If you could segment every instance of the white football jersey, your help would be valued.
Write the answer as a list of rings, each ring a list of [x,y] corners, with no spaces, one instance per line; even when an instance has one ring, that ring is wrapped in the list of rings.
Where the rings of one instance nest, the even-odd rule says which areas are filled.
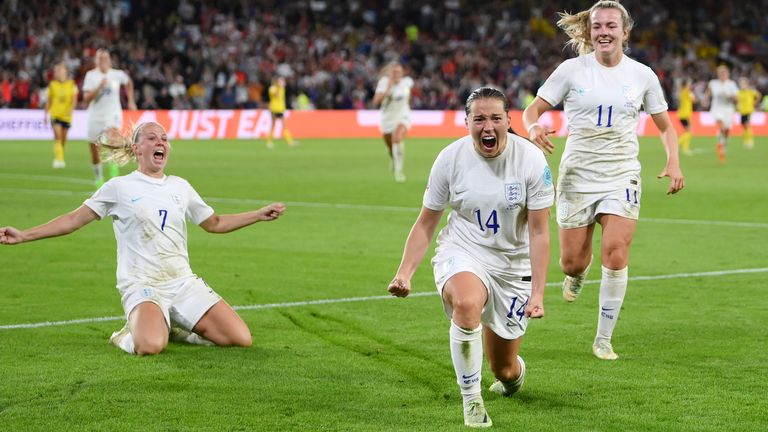
[[[204,202],[200,196],[185,179],[169,175],[160,180],[135,171],[128,175],[112,178],[83,203],[91,209],[101,218],[109,216],[113,218],[113,227],[117,243],[117,286],[121,293],[131,285],[142,284],[150,287],[180,278],[188,277],[193,274],[189,264],[187,245],[187,219],[198,225],[214,214],[214,210]]]
[[[116,69],[109,69],[105,74],[97,68],[87,71],[84,80],[83,87],[83,91],[94,91],[105,77],[108,81],[106,86],[102,88],[98,95],[90,102],[87,110],[89,121],[98,121],[102,123],[106,122],[108,126],[120,127],[122,123],[122,110],[120,98],[120,86],[129,83],[129,77],[124,71]]]
[[[636,130],[640,117],[641,106],[649,115],[667,111],[667,104],[658,78],[650,68],[624,55],[619,64],[613,67],[605,67],[598,62],[593,53],[566,60],[560,64],[538,91],[537,95],[554,107],[563,101],[569,133],[559,169],[558,189],[562,191],[583,192],[608,192],[625,187],[629,181],[637,181],[640,173],[640,164],[637,158],[639,150]]]
[[[711,94],[710,111],[730,111],[731,113],[735,112],[735,102],[734,98],[737,97],[739,90],[737,84],[732,80],[722,81],[718,79],[709,80],[708,88]]]
[[[388,96],[384,98],[381,104],[382,122],[386,121],[410,116],[410,96],[411,90],[414,84],[413,79],[405,75],[397,84],[393,85]],[[387,89],[389,82],[389,78],[385,76],[379,79],[375,92],[378,93],[384,93]]]
[[[529,258],[528,211],[548,208],[553,204],[554,194],[552,175],[542,151],[526,139],[513,134],[507,134],[507,146],[501,154],[494,158],[484,158],[475,150],[472,137],[467,136],[456,141],[441,151],[433,165],[423,201],[424,206],[433,210],[441,210],[448,206],[453,210],[449,213],[447,225],[438,234],[438,251],[443,247],[457,246],[465,250],[493,273],[502,276],[531,276],[531,266]]]

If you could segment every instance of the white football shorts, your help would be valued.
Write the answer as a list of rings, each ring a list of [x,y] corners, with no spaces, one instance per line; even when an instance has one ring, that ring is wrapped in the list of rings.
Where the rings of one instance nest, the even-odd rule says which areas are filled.
[[[95,142],[98,135],[108,128],[116,128],[119,132],[122,127],[122,112],[119,111],[110,115],[91,118],[91,115],[89,115],[87,126],[87,137],[90,142]]]
[[[735,110],[728,108],[723,109],[717,108],[710,111],[711,116],[717,121],[721,121],[725,128],[731,128],[733,122],[733,118],[735,113]]]
[[[151,302],[156,304],[160,307],[170,330],[172,321],[186,330],[191,330],[208,310],[221,300],[220,296],[200,278],[196,276],[186,278],[177,280],[158,286],[136,285],[125,290],[121,300],[125,314],[127,320],[134,307],[144,302]]]
[[[411,121],[409,112],[404,114],[396,115],[392,115],[382,114],[380,129],[383,134],[390,134],[394,132],[398,125],[403,124],[407,131],[411,126]]]
[[[641,186],[639,180],[635,180],[635,183],[628,183],[626,188],[607,193],[564,192],[560,190],[557,191],[557,222],[560,227],[566,229],[583,227],[595,223],[598,214],[611,214],[635,220],[639,219],[641,196]]]
[[[460,272],[468,272],[477,276],[484,284],[488,293],[488,299],[481,316],[481,323],[489,328],[501,338],[509,340],[517,339],[525,334],[529,319],[523,313],[531,293],[531,276],[525,276],[517,277],[513,279],[500,277],[492,274],[480,263],[463,250],[455,247],[449,247],[441,250],[432,260],[436,287],[442,298],[443,288],[450,278]],[[449,305],[443,302],[446,315],[452,319],[452,310]]]

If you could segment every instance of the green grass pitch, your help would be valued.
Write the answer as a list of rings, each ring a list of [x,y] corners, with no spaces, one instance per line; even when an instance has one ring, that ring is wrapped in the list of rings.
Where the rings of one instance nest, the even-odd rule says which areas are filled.
[[[414,295],[407,299],[386,299],[386,286],[398,265],[405,238],[418,212],[428,172],[435,155],[452,139],[408,139],[405,184],[392,182],[386,151],[380,140],[338,140],[304,140],[299,147],[266,149],[263,141],[175,141],[167,172],[186,178],[219,213],[240,212],[280,199],[289,205],[284,218],[225,235],[212,235],[193,225],[188,229],[192,268],[237,308],[253,332],[255,346],[245,350],[171,344],[163,355],[145,358],[126,355],[106,342],[110,334],[124,324],[115,282],[115,241],[109,221],[96,222],[69,236],[0,249],[0,431],[132,431],[137,430],[272,431],[464,431],[460,399],[449,356],[448,323],[434,289],[427,257],[413,280]],[[768,421],[766,305],[768,214],[768,139],[761,138],[753,150],[742,149],[740,137],[733,137],[725,166],[716,162],[713,138],[695,138],[693,156],[681,156],[687,187],[677,196],[665,196],[668,181],[654,179],[664,164],[664,152],[658,138],[641,140],[644,187],[641,220],[632,246],[629,289],[613,341],[621,359],[603,363],[592,356],[590,346],[595,333],[598,285],[590,282],[578,302],[567,305],[560,296],[556,223],[552,220],[552,254],[545,305],[546,317],[531,324],[521,350],[529,368],[525,387],[512,399],[502,399],[485,391],[493,378],[486,364],[483,385],[487,408],[498,430],[585,431],[687,431],[764,430]],[[93,191],[86,143],[74,141],[67,146],[67,169],[52,171],[50,142],[0,142],[0,226],[30,227],[76,208]],[[587,279],[597,281],[600,268],[597,264]],[[548,158],[555,171],[559,153]],[[52,324],[19,329],[18,324]]]

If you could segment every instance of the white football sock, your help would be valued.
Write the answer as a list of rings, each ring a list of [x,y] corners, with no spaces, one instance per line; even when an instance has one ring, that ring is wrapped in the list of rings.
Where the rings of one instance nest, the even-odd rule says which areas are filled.
[[[450,346],[451,356],[460,389],[463,396],[467,399],[467,397],[475,397],[481,393],[481,373],[483,353],[482,344],[482,325],[472,330],[461,328],[451,321],[450,333]]]
[[[722,130],[720,130],[720,131],[718,134],[718,141],[721,145],[726,146],[727,144],[727,135],[726,131]]]
[[[130,354],[135,354],[135,348],[133,339],[131,333],[128,333],[121,337],[117,346],[121,349]]]
[[[392,155],[393,159],[394,169],[396,173],[402,173],[404,168],[404,157],[405,149],[404,151],[405,143],[403,142],[399,143],[392,143]]]
[[[617,321],[626,292],[628,280],[628,267],[618,270],[612,270],[602,266],[602,277],[599,295],[599,315],[596,339],[602,339],[610,341]]]
[[[176,342],[183,342],[191,344],[210,346],[214,346],[215,343],[191,331],[186,330],[175,324],[171,328],[169,335],[169,339]]]
[[[97,180],[103,180],[103,168],[101,163],[97,163],[92,165],[92,169]]]

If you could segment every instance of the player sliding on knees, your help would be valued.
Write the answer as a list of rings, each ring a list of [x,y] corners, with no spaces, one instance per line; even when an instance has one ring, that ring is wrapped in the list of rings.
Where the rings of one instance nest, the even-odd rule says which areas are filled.
[[[260,209],[237,214],[217,215],[186,180],[163,173],[172,149],[166,133],[161,124],[150,122],[139,125],[126,137],[113,130],[100,136],[97,143],[109,153],[108,159],[122,165],[133,159],[138,162],[138,169],[130,174],[113,178],[101,187],[77,209],[36,227],[24,230],[8,227],[0,227],[0,244],[10,245],[69,234],[97,219],[111,216],[117,244],[117,286],[127,320],[126,325],[109,339],[112,343],[128,353],[142,355],[158,354],[166,348],[169,338],[196,344],[249,347],[252,343],[251,333],[239,315],[211,288],[191,270],[188,256],[186,222],[191,221],[211,233],[227,233],[257,222],[275,220],[285,212],[283,203],[272,203]]]
[[[488,390],[499,395],[510,396],[522,387],[525,377],[525,364],[518,353],[530,319],[544,316],[543,299],[549,255],[549,211],[554,199],[552,176],[542,152],[531,142],[511,132],[509,125],[509,101],[503,93],[490,87],[483,87],[474,91],[466,101],[466,123],[470,134],[443,149],[433,164],[420,213],[408,236],[400,265],[387,290],[394,296],[405,297],[410,293],[412,277],[427,250],[445,208],[451,207],[447,225],[438,235],[436,254],[432,261],[436,286],[450,321],[449,337],[451,357],[463,401],[464,422],[468,427],[483,428],[492,425],[481,395],[483,347],[496,380]]]

